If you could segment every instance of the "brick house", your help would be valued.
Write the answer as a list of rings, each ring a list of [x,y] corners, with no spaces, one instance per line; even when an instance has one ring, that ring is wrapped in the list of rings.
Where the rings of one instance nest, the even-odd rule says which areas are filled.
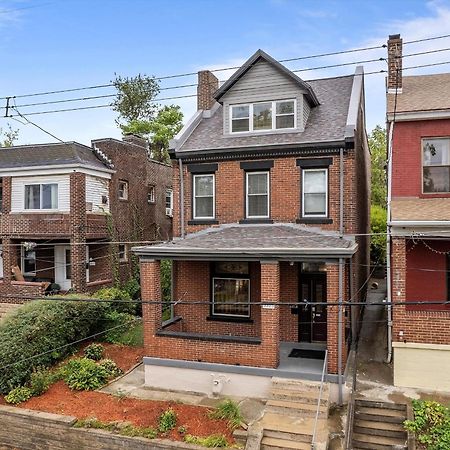
[[[327,349],[330,380],[336,381],[344,371],[349,343],[356,328],[356,307],[353,313],[336,305],[349,299],[363,299],[363,283],[368,272],[368,239],[363,234],[368,232],[369,189],[368,148],[365,130],[363,72],[359,66],[354,75],[306,82],[259,49],[220,89],[218,79],[209,71],[199,72],[198,111],[172,142],[174,205],[174,242],[133,249],[140,257],[143,309],[145,328],[145,382],[149,386],[206,392],[222,390],[224,394],[267,395],[267,382],[274,376],[319,380]],[[172,259],[172,292],[175,303],[170,320],[161,322],[160,259]]]
[[[389,224],[391,232],[390,285],[389,295],[393,302],[407,302],[392,307],[393,325],[391,336],[394,360],[394,383],[399,386],[421,387],[431,389],[450,390],[450,305],[436,304],[450,300],[449,293],[450,204],[450,73],[412,76],[403,76],[401,63],[402,41],[400,35],[392,35],[388,40],[389,58],[389,69],[387,101],[387,122],[392,136],[391,161],[389,168]],[[406,304],[423,300],[424,304]]]
[[[167,240],[171,235],[171,211],[166,209],[166,196],[171,200],[171,167],[149,159],[145,141],[130,135],[123,140],[103,139],[93,141],[91,148],[75,142],[19,146],[3,149],[0,153],[0,185],[1,203],[0,226],[0,302],[21,302],[24,296],[43,296],[51,283],[56,283],[62,291],[88,292],[110,285],[119,280],[123,283],[130,278],[132,267],[130,248],[133,242]]]

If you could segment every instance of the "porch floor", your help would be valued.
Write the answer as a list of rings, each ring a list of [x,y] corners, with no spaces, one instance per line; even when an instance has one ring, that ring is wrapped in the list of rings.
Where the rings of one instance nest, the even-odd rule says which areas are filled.
[[[324,360],[322,359],[299,358],[289,357],[290,352],[294,349],[321,350],[326,350],[326,343],[307,343],[285,342],[280,342],[280,362],[278,367],[276,370],[287,372],[306,373],[321,376],[323,368],[323,364]]]

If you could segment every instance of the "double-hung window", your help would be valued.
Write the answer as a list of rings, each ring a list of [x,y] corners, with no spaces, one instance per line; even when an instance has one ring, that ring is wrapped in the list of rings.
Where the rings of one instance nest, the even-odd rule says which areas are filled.
[[[302,174],[302,191],[303,195],[302,202],[302,217],[327,217],[328,213],[328,169],[321,168],[319,169],[303,169]]]
[[[171,189],[166,189],[165,198],[166,215],[170,217],[172,217],[173,213],[173,190]]]
[[[422,139],[423,164],[423,193],[446,193],[450,192],[450,138],[440,138],[436,139]]]
[[[296,100],[291,99],[287,100],[269,101],[239,105],[230,105],[231,126],[230,133],[255,132],[284,129],[294,129],[296,126]]]
[[[193,175],[193,219],[214,219],[215,215],[215,174],[199,174],[197,175]]]
[[[270,201],[269,174],[268,170],[263,172],[246,172],[246,218],[269,218],[269,205]]]
[[[25,185],[24,197],[25,201],[25,209],[33,210],[46,209],[44,210],[58,209],[58,184],[31,184],[29,185]]]

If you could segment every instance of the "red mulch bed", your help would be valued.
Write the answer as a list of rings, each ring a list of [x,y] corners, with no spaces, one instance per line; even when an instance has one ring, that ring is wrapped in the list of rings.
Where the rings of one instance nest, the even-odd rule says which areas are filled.
[[[189,434],[205,437],[214,434],[222,434],[226,436],[230,444],[234,442],[232,434],[225,421],[211,419],[208,414],[210,410],[204,407],[189,405],[173,402],[121,398],[100,392],[86,391],[71,391],[62,380],[52,385],[46,393],[38,397],[34,397],[17,406],[21,408],[43,411],[51,413],[74,416],[79,419],[95,418],[103,422],[129,422],[136,426],[143,427],[157,427],[158,419],[162,412],[169,408],[173,408],[177,415],[177,426],[169,433],[163,437],[175,440],[183,440],[183,436],[177,430],[179,426],[184,426]],[[143,347],[132,347],[103,343],[105,350],[105,357],[114,360],[119,367],[125,372],[143,359]],[[0,395],[0,404],[5,404],[4,399]],[[78,354],[82,354],[82,348]]]

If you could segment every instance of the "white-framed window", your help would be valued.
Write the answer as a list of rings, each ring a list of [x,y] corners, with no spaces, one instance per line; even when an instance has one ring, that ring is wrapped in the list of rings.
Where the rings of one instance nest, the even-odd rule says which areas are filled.
[[[422,140],[422,146],[423,182],[423,193],[446,193],[450,192],[450,138],[431,138]]]
[[[154,185],[150,185],[148,188],[148,195],[147,197],[148,203],[155,203],[156,201],[156,188]]]
[[[172,189],[166,189],[165,197],[165,201],[166,215],[170,217],[174,216],[173,215],[173,193]]]
[[[124,180],[119,180],[118,187],[118,198],[122,200],[128,200],[128,181]]]
[[[213,277],[212,282],[212,292],[213,296],[212,309],[212,315],[240,317],[250,317],[250,278]]]
[[[328,217],[328,169],[319,168],[321,169],[302,169],[302,217]]]
[[[246,172],[246,218],[269,218],[270,193],[269,180],[269,171],[263,171],[261,172]]]
[[[193,219],[214,219],[215,215],[215,174],[199,174],[197,175],[193,175]]]
[[[26,184],[24,187],[24,209],[29,210],[54,210],[58,209],[58,183],[52,183],[50,184]]]
[[[24,276],[36,276],[36,251],[33,249],[26,249],[23,247],[21,247],[21,271]]]
[[[122,262],[126,262],[128,259],[127,248],[125,244],[119,244],[118,253],[119,261]]]
[[[296,126],[296,99],[281,100],[235,105],[230,105],[230,133],[258,132],[262,131],[286,129],[294,129]]]

